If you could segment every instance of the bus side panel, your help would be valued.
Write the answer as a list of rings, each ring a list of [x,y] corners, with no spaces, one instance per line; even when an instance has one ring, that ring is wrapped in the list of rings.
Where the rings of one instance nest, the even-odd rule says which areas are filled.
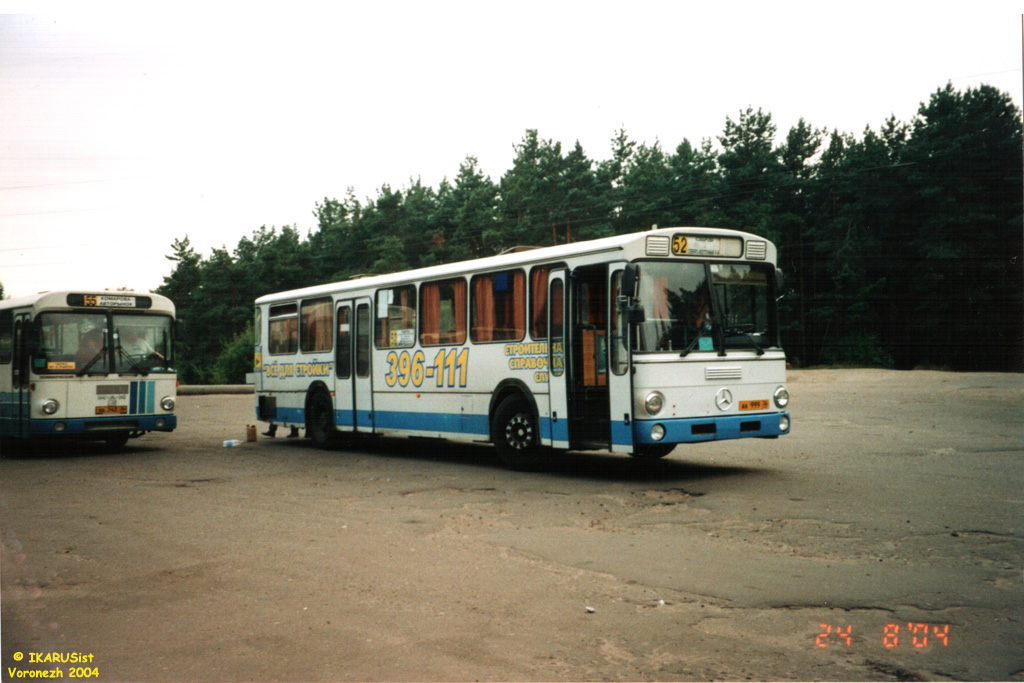
[[[473,401],[475,397],[464,394],[413,394],[390,392],[381,392],[375,395],[375,411],[376,429],[379,433],[412,435],[447,438],[488,438],[489,425],[485,407],[481,412],[477,407],[480,401]]]

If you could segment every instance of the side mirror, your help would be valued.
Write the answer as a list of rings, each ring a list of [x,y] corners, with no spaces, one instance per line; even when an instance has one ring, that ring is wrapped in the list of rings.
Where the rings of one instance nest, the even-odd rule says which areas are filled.
[[[785,283],[785,277],[783,271],[777,268],[775,270],[775,279],[776,291],[780,293],[783,291]]]
[[[639,324],[646,321],[645,310],[641,304],[635,304],[628,307],[628,322],[631,324]]]
[[[622,294],[631,299],[635,299],[637,295],[637,288],[639,273],[639,266],[634,263],[629,263],[625,268],[621,282]]]

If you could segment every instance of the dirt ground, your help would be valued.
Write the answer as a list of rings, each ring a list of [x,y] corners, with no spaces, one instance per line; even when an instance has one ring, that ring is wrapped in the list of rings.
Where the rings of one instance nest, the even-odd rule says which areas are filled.
[[[665,460],[646,465],[625,457],[592,453],[564,455],[541,472],[511,472],[500,467],[490,446],[393,439],[359,445],[355,450],[315,451],[306,440],[268,439],[224,449],[224,439],[242,438],[255,413],[252,395],[180,396],[178,431],[134,440],[121,453],[80,447],[52,454],[20,455],[5,444],[0,467],[0,596],[3,681],[23,680],[37,670],[108,681],[599,680],[1024,680],[1024,382],[1020,375],[854,370],[791,372],[793,434],[776,440],[748,440],[679,447]]]

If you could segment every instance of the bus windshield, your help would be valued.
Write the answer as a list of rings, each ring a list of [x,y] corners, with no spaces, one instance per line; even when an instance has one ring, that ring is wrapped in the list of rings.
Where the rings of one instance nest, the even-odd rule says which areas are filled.
[[[173,372],[171,353],[171,318],[164,316],[117,314],[110,319],[102,313],[64,312],[47,312],[39,316],[39,345],[33,359],[33,370],[38,374],[106,374],[111,372],[145,374],[152,372]]]
[[[645,311],[644,322],[638,324],[633,349],[638,353],[676,351],[684,355],[689,352],[716,350],[723,342],[726,349],[753,348],[759,352],[775,338],[772,294],[769,285],[770,265],[687,262],[643,262],[640,269],[638,301]]]

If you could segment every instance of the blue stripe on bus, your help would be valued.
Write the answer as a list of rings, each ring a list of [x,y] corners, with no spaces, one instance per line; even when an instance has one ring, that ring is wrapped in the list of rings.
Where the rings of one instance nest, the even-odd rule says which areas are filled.
[[[612,445],[631,445],[634,443],[633,434],[633,427],[623,421],[612,421],[611,427]]]
[[[129,414],[136,414],[137,412],[136,408],[137,404],[138,388],[138,383],[134,381],[130,382],[129,405]]]
[[[375,427],[379,429],[394,429],[424,431],[428,432],[466,434],[478,436],[489,436],[489,426],[487,416],[483,415],[466,415],[446,413],[420,413],[389,411],[376,411],[374,415]]]

